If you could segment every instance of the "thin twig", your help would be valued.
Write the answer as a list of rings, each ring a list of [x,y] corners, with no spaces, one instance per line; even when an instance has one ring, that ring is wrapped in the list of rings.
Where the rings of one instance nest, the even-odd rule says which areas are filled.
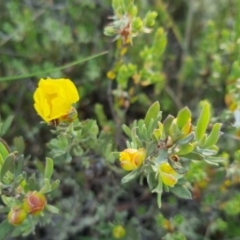
[[[165,12],[168,24],[168,27],[172,29],[172,31],[174,34],[180,46],[183,47],[182,45],[183,41],[183,38],[178,28],[174,22],[174,21],[169,13],[166,8],[167,8],[165,4],[161,1],[163,0],[156,0],[156,5],[157,5]]]
[[[188,54],[189,50],[190,41],[191,35],[192,26],[194,13],[194,4],[193,0],[189,0],[188,3],[189,4],[187,17],[186,20],[186,27],[184,39],[183,45],[185,54],[186,55]]]
[[[165,90],[166,92],[170,97],[173,101],[177,107],[179,109],[180,109],[184,106],[183,105],[181,101],[178,97],[168,85],[165,85]]]

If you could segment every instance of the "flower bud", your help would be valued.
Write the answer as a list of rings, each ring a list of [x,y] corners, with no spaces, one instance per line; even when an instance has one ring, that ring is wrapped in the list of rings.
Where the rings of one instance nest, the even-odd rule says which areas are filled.
[[[118,225],[114,226],[112,233],[112,234],[115,239],[120,239],[124,237],[126,233],[126,231],[121,225]]]
[[[107,26],[104,28],[104,33],[106,36],[110,36],[111,37],[115,35],[116,33],[116,32],[115,28],[111,25]]]
[[[139,167],[143,162],[146,156],[146,154],[145,149],[141,148],[139,149],[135,149],[129,148],[127,149],[126,149],[120,153],[120,162],[123,169],[129,171],[133,170]]]
[[[173,141],[172,137],[168,136],[167,136],[165,140],[166,148],[168,148],[172,147],[173,143]]]
[[[137,15],[138,11],[138,9],[136,5],[132,4],[128,6],[128,10],[127,10],[129,15],[132,17],[135,17]]]
[[[24,220],[25,220],[27,216],[27,212],[21,207],[23,206],[14,206],[14,208],[13,206],[8,214],[8,219],[9,223],[15,226],[21,225]]]
[[[77,111],[74,107],[71,107],[68,113],[68,114],[65,115],[59,118],[59,122],[68,123],[70,123],[77,119],[78,116]]]
[[[148,12],[145,18],[145,21],[146,27],[151,27],[155,24],[155,20],[158,14],[156,13],[158,12],[153,11],[152,12]]]
[[[141,18],[138,17],[136,18],[132,21],[132,28],[133,32],[138,32],[142,30],[143,28],[143,23],[141,19]]]
[[[166,162],[161,164],[160,163],[159,170],[159,176],[162,182],[166,185],[172,187],[177,183],[177,172],[172,168],[168,162]]]
[[[45,197],[42,193],[35,191],[33,192],[29,192],[23,202],[23,206],[24,208],[29,214],[36,215],[40,214],[43,210],[44,208],[47,203],[47,201]]]
[[[116,73],[113,71],[108,71],[107,74],[107,78],[111,80],[115,79],[116,77]]]

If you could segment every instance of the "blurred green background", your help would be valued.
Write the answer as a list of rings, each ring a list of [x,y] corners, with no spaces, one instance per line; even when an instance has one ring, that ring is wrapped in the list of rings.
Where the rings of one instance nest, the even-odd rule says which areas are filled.
[[[236,130],[233,126],[234,119],[226,97],[229,92],[229,85],[236,90],[235,102],[239,101],[238,86],[234,85],[240,74],[239,46],[240,42],[240,0],[233,0],[179,0],[175,1],[159,0],[143,0],[134,2],[138,7],[140,17],[151,11],[156,11],[158,16],[152,33],[137,36],[124,57],[124,61],[136,64],[139,68],[143,68],[140,52],[147,46],[152,44],[155,32],[160,26],[166,31],[168,43],[165,51],[156,64],[155,69],[161,77],[151,85],[137,84],[130,79],[127,88],[130,97],[118,106],[123,109],[127,105],[124,118],[126,123],[130,123],[135,119],[143,117],[151,103],[158,100],[165,115],[170,114],[175,115],[181,107],[187,106],[193,111],[193,119],[199,113],[198,104],[203,100],[207,100],[211,103],[213,116],[212,123],[219,121],[223,123],[223,135],[219,143],[220,149],[219,153],[226,161],[219,167],[209,166],[204,163],[193,163],[187,174],[188,179],[192,185],[193,200],[182,200],[170,194],[163,194],[163,208],[158,209],[155,197],[148,189],[144,181],[141,185],[136,181],[121,186],[120,180],[124,173],[113,159],[90,154],[87,161],[77,157],[69,164],[64,166],[56,162],[56,170],[55,177],[61,179],[61,185],[49,202],[60,209],[60,214],[51,216],[52,220],[38,227],[35,234],[22,239],[65,240],[118,239],[113,233],[120,224],[127,232],[121,239],[210,240],[240,240],[240,197],[239,193],[240,167],[239,139]],[[110,0],[42,0],[36,1],[30,0],[14,1],[0,1],[0,108],[1,118],[5,119],[11,115],[15,116],[12,126],[5,139],[11,145],[15,136],[24,136],[26,147],[25,153],[32,156],[28,168],[37,170],[49,151],[46,143],[50,141],[52,135],[47,125],[39,124],[40,119],[34,111],[32,95],[40,78],[69,78],[77,85],[81,98],[77,106],[80,121],[89,118],[95,119],[118,151],[125,148],[124,135],[120,133],[116,142],[116,126],[119,126],[111,111],[108,92],[116,87],[114,80],[110,86],[107,75],[116,60],[117,42],[103,34],[105,26],[111,22],[109,18],[113,13]],[[104,51],[108,53],[89,61],[56,71],[53,69]],[[12,76],[26,75],[40,72],[36,76],[12,80]],[[40,74],[48,69],[53,70],[47,74]],[[134,89],[134,96],[129,93]]]

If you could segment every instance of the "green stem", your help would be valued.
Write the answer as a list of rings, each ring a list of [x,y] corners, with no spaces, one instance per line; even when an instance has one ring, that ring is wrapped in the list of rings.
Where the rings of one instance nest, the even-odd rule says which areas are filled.
[[[161,1],[163,0],[156,0],[157,5],[163,10],[166,15],[167,20],[168,24],[168,27],[171,28],[180,46],[183,47],[182,45],[183,43],[183,38],[176,24],[175,24],[173,19],[167,10],[167,9],[166,5]]]

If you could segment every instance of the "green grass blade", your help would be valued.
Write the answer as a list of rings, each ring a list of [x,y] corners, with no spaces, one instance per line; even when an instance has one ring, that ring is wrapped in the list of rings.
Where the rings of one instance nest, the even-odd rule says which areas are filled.
[[[70,67],[76,65],[78,65],[93,59],[108,53],[109,52],[105,51],[91,56],[83,59],[79,59],[77,60],[60,67],[52,68],[44,71],[32,73],[22,75],[18,75],[6,77],[0,77],[0,82],[6,81],[10,81],[27,78],[41,75],[57,71]]]

